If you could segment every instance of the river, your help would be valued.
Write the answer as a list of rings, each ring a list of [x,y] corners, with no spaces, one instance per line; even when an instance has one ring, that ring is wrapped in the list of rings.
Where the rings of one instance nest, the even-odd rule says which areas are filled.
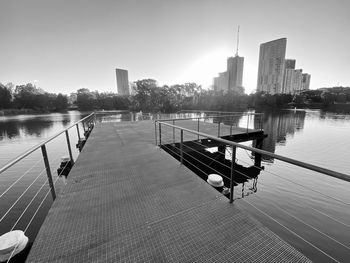
[[[350,256],[350,202],[349,183],[287,164],[276,160],[264,158],[263,165],[265,169],[259,176],[255,194],[248,189],[253,187],[248,182],[243,190],[246,196],[242,199],[236,199],[235,204],[257,219],[314,261],[332,261],[332,259],[345,262]],[[263,122],[264,130],[268,135],[263,144],[263,149],[281,155],[344,173],[350,174],[350,116],[315,110],[287,110],[275,112],[265,112]],[[40,210],[36,210],[49,190],[40,150],[38,150],[13,167],[0,175],[0,235],[12,229],[24,229],[28,226],[26,234],[33,241],[52,202],[51,195],[47,197]],[[41,115],[0,116],[0,167],[23,152],[75,122],[88,114],[75,111]],[[47,145],[50,165],[54,173],[54,181],[57,177],[56,169],[59,165],[61,157],[69,155],[64,134]],[[244,165],[252,165],[252,155],[244,150],[237,150],[238,162]],[[78,139],[76,129],[71,129],[69,133],[75,159],[78,155],[78,150],[74,147]],[[66,182],[62,179],[58,179],[56,184],[57,192],[63,188]],[[119,114],[125,122],[133,117],[129,114]],[[236,188],[236,196],[240,194],[242,185]],[[110,116],[108,120],[112,122],[114,117]],[[250,141],[244,144],[251,146]],[[23,194],[22,198],[18,199]]]

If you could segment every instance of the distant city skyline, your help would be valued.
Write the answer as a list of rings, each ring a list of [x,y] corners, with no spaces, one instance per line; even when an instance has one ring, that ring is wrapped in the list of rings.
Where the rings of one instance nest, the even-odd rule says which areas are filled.
[[[287,48],[287,38],[282,38],[263,43],[260,45],[258,74],[257,85],[257,91],[272,94],[298,94],[302,91],[309,90],[311,75],[306,73],[303,74],[303,69],[295,69],[296,65],[296,59],[286,59],[285,55]]]
[[[237,25],[241,26],[240,39],[240,52],[244,57],[243,87],[248,94],[257,88],[259,44],[275,39],[288,38],[286,57],[296,59],[301,68],[312,75],[310,89],[340,85],[350,86],[349,68],[350,54],[347,45],[350,41],[350,19],[347,13],[350,8],[350,0],[316,0],[302,1],[270,0],[260,1],[248,0],[244,1],[226,0],[212,1],[208,0],[178,1],[162,0],[136,1],[120,0],[116,1],[72,0],[51,1],[41,0],[5,0],[0,2],[2,13],[0,17],[0,33],[2,37],[0,44],[1,61],[0,66],[0,82],[4,84],[11,82],[17,85],[31,82],[49,92],[60,92],[68,94],[80,88],[112,92],[116,90],[115,67],[129,70],[129,80],[134,81],[146,78],[152,78],[158,81],[160,85],[193,82],[200,84],[205,88],[213,84],[213,79],[218,73],[226,70],[226,59],[234,53]]]

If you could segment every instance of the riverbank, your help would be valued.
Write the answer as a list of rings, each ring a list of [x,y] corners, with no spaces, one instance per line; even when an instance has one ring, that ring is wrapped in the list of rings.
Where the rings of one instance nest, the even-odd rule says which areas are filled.
[[[25,109],[2,109],[4,110],[0,110],[0,116],[11,116],[15,115],[30,114],[43,114],[57,112],[55,111],[43,110]],[[61,110],[60,112],[62,112]],[[65,112],[64,110],[63,112]]]

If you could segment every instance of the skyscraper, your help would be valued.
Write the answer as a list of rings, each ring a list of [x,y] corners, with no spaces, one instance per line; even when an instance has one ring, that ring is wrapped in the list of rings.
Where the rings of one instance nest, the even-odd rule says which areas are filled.
[[[264,92],[272,94],[282,93],[283,83],[284,70],[285,66],[285,57],[287,40],[288,39],[284,38],[279,39],[264,43],[260,45],[259,62],[258,76],[257,89],[258,92]]]
[[[214,78],[214,90],[217,91],[222,91],[224,92],[233,91],[237,93],[242,94],[244,93],[244,89],[242,85],[243,74],[244,58],[239,56],[238,57],[239,35],[239,28],[238,26],[237,42],[237,46],[236,53],[234,57],[229,57],[227,60],[227,71],[220,73],[219,72],[219,77]]]
[[[235,91],[239,93],[241,93],[242,85],[243,71],[244,61],[244,57],[240,57],[237,53],[235,57],[229,57],[227,60],[227,64],[228,84],[228,90]]]
[[[311,75],[306,73],[304,74],[302,74],[302,90],[309,90]]]
[[[285,59],[285,69],[295,69],[296,61],[295,59]]]
[[[116,68],[116,74],[117,86],[117,90],[119,95],[130,95],[129,86],[128,75],[128,71],[123,69],[120,69]]]

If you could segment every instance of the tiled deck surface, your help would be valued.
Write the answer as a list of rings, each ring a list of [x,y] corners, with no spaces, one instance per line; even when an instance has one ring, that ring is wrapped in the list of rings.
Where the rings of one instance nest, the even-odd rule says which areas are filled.
[[[308,259],[259,223],[230,203],[215,190],[185,167],[180,165],[175,159],[154,145],[154,127],[152,121],[105,123],[96,126],[70,174],[67,186],[53,204],[28,256],[27,262],[307,262]]]

